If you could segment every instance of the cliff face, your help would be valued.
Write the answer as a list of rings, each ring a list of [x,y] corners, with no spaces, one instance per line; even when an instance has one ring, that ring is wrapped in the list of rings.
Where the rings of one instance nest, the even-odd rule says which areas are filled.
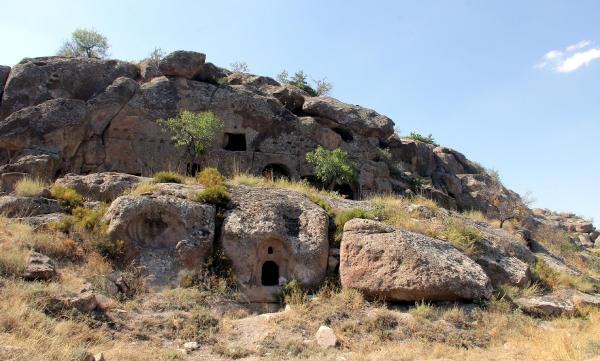
[[[394,133],[394,121],[374,110],[344,103],[330,97],[313,97],[293,86],[279,83],[272,78],[230,71],[205,62],[205,54],[180,51],[168,55],[158,64],[143,62],[138,65],[116,60],[51,57],[25,59],[11,69],[0,67],[0,85],[3,90],[0,106],[0,179],[2,190],[9,191],[16,180],[25,174],[50,180],[68,172],[84,174],[103,171],[114,171],[144,176],[163,169],[190,171],[206,165],[216,166],[225,175],[237,170],[257,174],[270,171],[293,178],[314,180],[313,169],[305,160],[305,153],[321,145],[330,149],[339,147],[350,154],[360,165],[360,175],[357,183],[344,185],[340,190],[355,198],[375,192],[391,192],[402,194],[408,191],[423,193],[447,208],[462,210],[473,209],[493,213],[486,196],[490,189],[500,189],[501,198],[519,198],[516,194],[506,189],[480,167],[455,150],[400,137]],[[225,127],[218,143],[203,159],[183,159],[181,150],[174,147],[167,132],[157,125],[156,120],[176,115],[180,110],[211,111],[225,122]]]

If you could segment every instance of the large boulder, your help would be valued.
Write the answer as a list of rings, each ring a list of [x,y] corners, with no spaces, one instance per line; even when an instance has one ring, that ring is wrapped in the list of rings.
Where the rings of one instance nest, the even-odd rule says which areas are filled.
[[[108,223],[108,234],[112,239],[124,241],[125,255],[123,262],[133,261],[144,269],[150,285],[162,286],[179,282],[180,271],[188,271],[197,272],[212,250],[215,227],[215,207],[175,196],[147,194],[140,196],[120,196],[111,205],[104,216],[104,220]]]
[[[0,196],[0,214],[9,217],[28,217],[60,212],[64,212],[65,210],[56,200],[42,197],[5,196]]]
[[[591,306],[600,307],[600,294],[588,294],[572,289],[564,288],[556,290],[549,294],[526,297],[519,298],[515,300],[515,304],[524,311],[528,313],[540,316],[551,316],[574,315],[578,308]]]
[[[10,176],[17,174],[27,175],[32,178],[50,181],[54,178],[62,163],[58,154],[50,151],[37,149],[25,149],[22,151],[18,152],[10,159],[10,163],[0,166],[0,171],[1,187],[6,191],[12,191],[13,184],[8,178],[18,180],[17,178]]]
[[[308,115],[326,118],[353,129],[354,131],[367,137],[375,137],[386,138],[393,133],[394,122],[389,118],[370,109],[344,103],[337,100],[331,97],[310,97],[305,100],[302,109]]]
[[[238,283],[250,301],[275,301],[281,285],[288,280],[295,279],[304,287],[316,287],[324,279],[327,267],[329,249],[328,238],[329,219],[324,210],[307,199],[304,195],[290,190],[267,188],[254,188],[243,186],[234,186],[230,192],[234,208],[226,212],[221,234],[221,242],[226,255],[232,262]]]
[[[492,290],[490,280],[480,266],[446,242],[386,225],[376,221],[361,219],[352,219],[345,224],[340,253],[340,279],[343,287],[358,289],[371,299],[385,299],[391,301],[441,300],[474,300],[490,297]]]
[[[135,79],[138,75],[138,70],[136,66],[130,63],[116,60],[107,60],[83,58],[41,57],[42,58],[24,58],[20,63],[13,67],[5,86],[2,102],[0,106],[0,120],[5,118],[10,114],[21,109],[41,103],[51,99],[60,98],[78,99],[84,101],[101,92],[116,79],[123,76]]]
[[[159,68],[162,74],[168,76],[182,77],[188,79],[194,78],[203,68],[204,62],[205,64],[206,55],[201,53],[190,51],[176,51],[169,54],[162,59],[159,64]]]
[[[60,98],[46,101],[40,104],[22,109],[13,113],[0,124],[0,147],[12,151],[20,151],[26,148],[39,147],[60,154],[64,157],[73,156],[84,138],[85,131],[84,122],[87,111],[86,103],[81,100]]]
[[[73,189],[85,197],[89,199],[106,202],[111,201],[123,194],[124,191],[133,187],[143,181],[148,181],[151,179],[128,174],[111,172],[105,172],[103,173],[94,173],[87,175],[68,174],[63,177],[56,180],[56,183]]]

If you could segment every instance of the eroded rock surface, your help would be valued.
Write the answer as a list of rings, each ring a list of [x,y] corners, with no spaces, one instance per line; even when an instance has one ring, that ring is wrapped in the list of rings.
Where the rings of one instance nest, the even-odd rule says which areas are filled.
[[[222,228],[221,241],[226,255],[231,259],[237,279],[251,301],[273,301],[283,283],[294,278],[304,287],[313,287],[319,285],[326,273],[329,249],[328,238],[328,217],[324,210],[310,201],[303,195],[292,191],[268,188],[254,188],[243,186],[232,187],[232,197],[233,209],[226,212]]]
[[[56,180],[56,183],[73,189],[86,198],[99,201],[111,201],[124,193],[127,190],[144,181],[149,181],[152,179],[121,173],[107,172],[101,173],[94,173],[87,175],[68,174],[63,177]]]
[[[352,219],[345,224],[340,253],[340,275],[342,286],[360,290],[370,298],[395,301],[436,300],[468,300],[486,298],[491,295],[491,281],[478,264],[445,242],[385,225],[379,222],[361,219]]]
[[[172,196],[158,195],[149,194],[140,196],[121,196],[114,201],[105,214],[104,219],[108,224],[108,234],[112,239],[125,241],[126,259],[132,260],[144,268],[150,284],[159,286],[178,282],[179,272],[183,270],[192,271],[199,271],[201,265],[212,250],[215,231],[215,210],[214,206]]]

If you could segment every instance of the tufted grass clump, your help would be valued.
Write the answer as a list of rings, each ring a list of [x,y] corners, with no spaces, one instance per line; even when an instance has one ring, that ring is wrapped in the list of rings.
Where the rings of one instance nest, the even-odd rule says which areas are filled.
[[[192,197],[192,199],[199,202],[212,204],[218,207],[224,208],[228,205],[230,198],[229,193],[224,185],[213,185],[208,187],[202,191],[195,193]]]
[[[138,184],[127,190],[122,194],[124,195],[140,195],[153,192],[156,188],[157,187],[155,182],[151,181],[147,181],[139,183]]]
[[[7,243],[3,244],[0,244],[0,277],[18,277],[22,275],[24,271],[26,266],[26,261],[29,253],[30,252],[20,247],[19,247],[13,243]]]
[[[571,287],[583,292],[595,292],[600,290],[599,286],[586,278],[565,272],[556,270],[549,266],[547,262],[542,259],[543,258],[538,257],[535,262],[530,268],[533,279],[551,289],[556,289],[562,287]]]
[[[83,196],[73,189],[59,184],[54,184],[50,190],[52,197],[59,201],[60,204],[66,207],[71,208],[82,206],[84,201]]]
[[[185,183],[186,179],[186,177],[182,175],[172,171],[162,171],[155,173],[153,176],[154,180],[158,183]]]
[[[482,233],[465,222],[459,219],[453,219],[448,221],[443,230],[440,231],[442,237],[444,238],[458,249],[469,255],[474,254],[477,250],[478,245],[482,238]]]
[[[14,191],[16,195],[20,196],[29,197],[33,197],[40,196],[43,192],[46,186],[46,185],[42,180],[25,177],[16,182]]]
[[[356,218],[367,219],[376,219],[377,217],[376,212],[359,208],[351,208],[353,209],[342,210],[338,210],[334,211],[335,217],[335,244],[340,244],[343,234],[343,230],[345,223],[351,220]]]
[[[203,185],[207,187],[212,186],[219,185],[223,185],[225,181],[225,177],[215,168],[211,167],[207,167],[201,171],[196,174],[196,180]]]

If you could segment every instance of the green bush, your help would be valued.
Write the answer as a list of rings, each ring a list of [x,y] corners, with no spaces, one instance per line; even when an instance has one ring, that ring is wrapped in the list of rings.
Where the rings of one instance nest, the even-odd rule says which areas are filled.
[[[428,136],[424,136],[420,134],[415,132],[411,132],[408,136],[408,138],[419,141],[436,146],[440,146],[439,145],[435,140],[431,133]]]
[[[224,208],[228,205],[229,201],[229,194],[225,186],[221,185],[214,185],[208,187],[202,191],[195,194],[194,199],[199,202],[207,203],[212,204],[218,207]]]
[[[358,168],[356,163],[350,159],[347,153],[339,148],[332,151],[320,146],[313,151],[306,153],[306,160],[314,167],[316,177],[322,181],[330,191],[337,184],[351,184],[355,182],[358,176]]]
[[[169,171],[162,171],[155,173],[153,176],[154,180],[158,183],[184,183],[185,181],[185,177],[175,172]]]
[[[221,185],[225,182],[225,178],[216,168],[208,167],[196,174],[197,181],[205,186],[209,187],[210,186]]]
[[[54,184],[50,190],[52,197],[59,201],[60,204],[66,207],[71,208],[82,206],[84,201],[83,196],[76,191],[74,189],[57,184]]]

